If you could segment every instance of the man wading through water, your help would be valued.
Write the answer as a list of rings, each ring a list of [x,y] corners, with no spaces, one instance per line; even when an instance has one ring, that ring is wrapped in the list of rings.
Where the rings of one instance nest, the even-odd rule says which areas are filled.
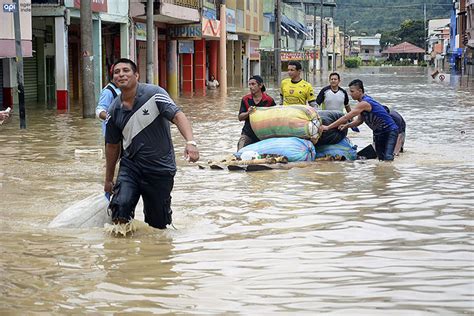
[[[112,212],[112,219],[115,224],[122,224],[127,223],[134,218],[134,212],[140,196],[143,196],[145,222],[156,228],[163,229],[172,222],[171,196],[176,170],[175,155],[170,132],[170,121],[175,124],[186,141],[184,155],[191,163],[199,160],[199,154],[196,143],[193,139],[192,127],[185,115],[176,105],[165,90],[158,86],[154,85],[138,83],[139,76],[135,63],[128,59],[119,59],[113,66],[114,81],[122,93],[110,106],[106,123],[106,171],[104,187],[104,191],[113,194],[109,207]],[[113,181],[115,167],[120,155],[120,144],[122,140],[124,151],[115,185]]]
[[[358,126],[365,122],[372,130],[376,153],[379,160],[388,161],[394,160],[394,152],[398,137],[399,129],[397,125],[385,108],[381,104],[365,94],[364,86],[362,80],[356,79],[349,83],[351,97],[358,102],[351,111],[328,126],[322,125],[319,131],[324,132],[337,127],[341,130]],[[349,122],[352,118],[357,117],[355,121]]]

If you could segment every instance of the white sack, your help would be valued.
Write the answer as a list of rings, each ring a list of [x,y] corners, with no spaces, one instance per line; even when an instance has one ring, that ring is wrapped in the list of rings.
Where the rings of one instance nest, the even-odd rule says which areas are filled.
[[[106,198],[103,193],[92,195],[74,204],[63,211],[52,220],[48,226],[51,228],[77,228],[100,227],[104,227],[105,224],[111,224],[112,220],[110,215],[108,215],[107,209],[109,202]]]

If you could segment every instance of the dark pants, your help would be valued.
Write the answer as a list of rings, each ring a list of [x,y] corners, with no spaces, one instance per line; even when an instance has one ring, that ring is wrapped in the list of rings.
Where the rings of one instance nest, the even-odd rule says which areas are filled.
[[[375,145],[375,149],[377,154],[378,159],[384,161],[392,161],[394,158],[394,152],[395,146],[397,142],[398,136],[398,130],[393,130],[395,131],[391,131],[377,135],[374,135],[373,137]]]
[[[257,142],[258,140],[256,141],[254,140],[249,136],[245,134],[241,134],[241,136],[238,142],[237,148],[237,152],[238,151],[242,148],[246,146]]]
[[[171,197],[171,193],[174,183],[174,176],[168,175],[144,174],[139,170],[121,165],[114,190],[114,194],[109,206],[112,212],[112,220],[117,220],[123,222],[127,222],[134,218],[135,208],[138,202],[140,195],[143,197],[144,209],[143,208],[145,222],[151,226],[156,228],[163,229],[172,222]]]

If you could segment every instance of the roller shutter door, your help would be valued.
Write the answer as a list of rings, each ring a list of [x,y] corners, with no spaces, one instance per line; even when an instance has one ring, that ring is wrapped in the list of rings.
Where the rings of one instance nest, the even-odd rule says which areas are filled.
[[[38,81],[37,74],[37,64],[35,52],[33,57],[23,58],[24,62],[23,66],[24,70],[24,81],[25,97],[25,101],[36,102],[37,100],[37,85]]]

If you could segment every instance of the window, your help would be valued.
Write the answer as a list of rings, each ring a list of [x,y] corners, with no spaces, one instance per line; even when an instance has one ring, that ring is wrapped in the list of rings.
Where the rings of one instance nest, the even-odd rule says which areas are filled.
[[[365,52],[367,54],[371,53],[370,52],[369,49],[365,49],[364,53]]]

